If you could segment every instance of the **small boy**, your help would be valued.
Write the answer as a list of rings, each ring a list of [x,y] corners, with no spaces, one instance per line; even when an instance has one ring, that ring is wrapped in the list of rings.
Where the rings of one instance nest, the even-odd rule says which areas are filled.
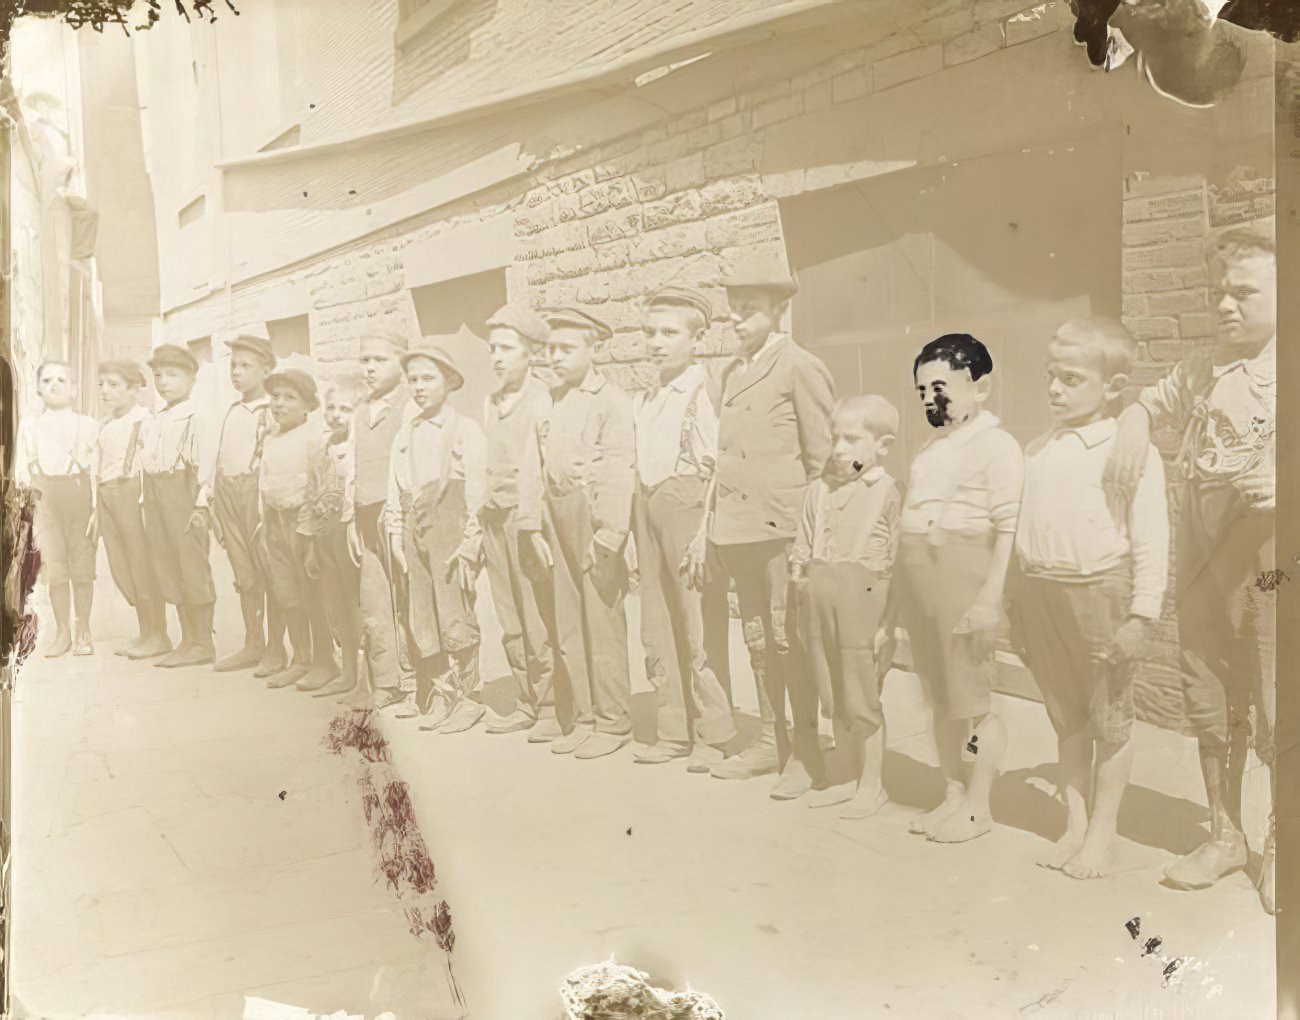
[[[191,398],[199,363],[186,347],[166,343],[155,349],[149,363],[157,390],[165,405],[141,427],[140,441],[145,529],[164,600],[175,605],[181,628],[181,641],[174,651],[153,664],[168,669],[214,662],[213,625],[214,589],[209,560],[208,515],[201,502],[201,479],[209,477],[213,445]]]
[[[1181,361],[1119,416],[1111,476],[1114,499],[1131,498],[1143,466],[1151,428],[1175,427],[1183,436],[1177,460],[1176,599],[1185,711],[1197,738],[1210,815],[1210,838],[1192,853],[1168,865],[1165,881],[1182,890],[1206,888],[1249,863],[1240,814],[1248,740],[1272,777],[1276,702],[1276,587],[1257,583],[1275,570],[1277,345],[1277,258],[1271,233],[1255,228],[1233,228],[1210,243],[1211,304],[1216,313],[1214,345]],[[1256,888],[1265,911],[1274,913],[1274,815],[1271,809]]]
[[[475,586],[482,551],[478,514],[485,486],[485,439],[479,425],[447,404],[449,395],[462,387],[464,378],[449,351],[428,341],[402,355],[401,361],[416,413],[398,429],[391,456],[385,522],[395,568],[407,579],[409,632],[416,659],[416,709],[426,717],[419,729],[447,734],[466,731],[476,726],[486,712],[485,706],[470,697],[479,685],[479,628],[475,612]]]
[[[214,663],[217,671],[254,669],[254,676],[265,677],[284,670],[286,663],[283,642],[283,622],[273,600],[269,605],[255,554],[253,537],[259,525],[258,470],[266,438],[274,426],[264,382],[275,367],[276,359],[269,339],[242,334],[225,342],[230,351],[229,368],[231,383],[240,395],[227,410],[219,432],[213,473],[207,485],[214,532],[228,556],[240,602],[245,634],[243,647]],[[264,621],[270,633],[269,642],[263,631]]]
[[[356,686],[361,634],[360,607],[360,546],[354,523],[354,482],[355,458],[351,435],[352,421],[363,391],[360,381],[344,377],[329,384],[324,395],[324,419],[328,432],[326,442],[310,465],[306,498],[299,516],[298,531],[308,539],[304,560],[306,576],[313,586],[318,586],[324,598],[330,630],[341,651],[342,667],[339,677],[314,692],[316,698],[350,693]]]
[[[265,582],[285,617],[294,655],[289,668],[266,679],[269,688],[282,688],[292,684],[303,690],[318,690],[339,675],[318,586],[309,583],[305,570],[306,539],[298,534],[298,520],[307,499],[310,466],[321,457],[325,444],[320,432],[308,425],[308,415],[320,406],[315,381],[303,370],[291,369],[268,375],[265,385],[270,397],[275,431],[266,436],[259,465],[259,496],[261,504],[261,538],[267,574]]]
[[[489,353],[498,388],[484,400],[484,429],[487,446],[487,486],[480,515],[485,566],[507,659],[517,685],[516,708],[504,716],[488,719],[486,733],[527,732],[529,742],[546,743],[563,735],[556,718],[554,680],[555,660],[552,577],[531,569],[531,551],[521,548],[519,525],[520,487],[538,482],[540,475],[536,437],[536,424],[552,405],[549,390],[532,366],[535,351],[545,343],[548,328],[540,316],[527,307],[506,304],[487,320]]]
[[[94,530],[94,472],[98,422],[72,408],[71,368],[67,362],[49,359],[37,370],[37,392],[44,406],[40,414],[21,423],[15,466],[16,478],[39,494],[34,516],[33,533],[55,619],[55,635],[44,654],[53,659],[69,652],[81,656],[93,654],[90,626],[97,541]]]
[[[116,653],[131,659],[152,658],[169,653],[172,649],[167,633],[165,607],[160,593],[151,550],[146,534],[141,504],[142,474],[138,453],[140,432],[150,413],[139,402],[140,389],[146,384],[141,365],[131,360],[111,360],[100,363],[98,371],[99,395],[108,416],[100,427],[97,446],[97,520],[114,582],[137,616],[139,631],[137,639]]]
[[[845,398],[837,403],[831,419],[831,455],[820,477],[809,486],[790,557],[792,578],[798,593],[799,622],[812,676],[792,678],[793,683],[814,683],[822,716],[832,719],[836,749],[846,757],[847,775],[809,796],[810,807],[842,806],[839,817],[859,820],[876,814],[888,799],[881,782],[886,732],[880,699],[880,680],[889,663],[876,663],[872,644],[886,605],[902,503],[898,487],[881,463],[899,432],[899,411],[883,397],[868,395]],[[814,764],[814,780],[824,780],[825,767],[819,747]]]
[[[657,742],[633,756],[638,764],[661,764],[689,756],[695,771],[704,772],[723,760],[722,746],[737,736],[729,698],[708,660],[705,648],[702,597],[681,567],[688,550],[703,525],[708,485],[717,462],[718,420],[706,372],[694,357],[713,314],[706,296],[686,287],[666,286],[646,296],[642,324],[650,357],[659,374],[658,386],[638,394],[633,403],[637,475],[633,512],[640,579],[641,627],[647,674],[658,692]]]
[[[1081,880],[1105,875],[1119,808],[1132,765],[1133,675],[1130,662],[1140,650],[1148,621],[1159,619],[1167,577],[1169,530],[1162,463],[1157,449],[1149,445],[1143,478],[1125,516],[1115,521],[1108,508],[1101,477],[1116,437],[1115,405],[1127,383],[1137,347],[1123,325],[1100,317],[1067,321],[1048,345],[1048,404],[1056,426],[1026,448],[1024,489],[1015,546],[1021,572],[1012,606],[1014,638],[1039,686],[1058,740],[1060,769],[1067,810],[1067,831],[1041,864]]]
[[[992,710],[991,694],[996,636],[1002,614],[1003,590],[1013,547],[1023,480],[1022,452],[1016,441],[983,406],[989,397],[993,360],[984,345],[969,334],[948,334],[926,344],[914,362],[914,381],[929,424],[939,433],[915,456],[901,516],[896,578],[884,624],[875,641],[877,662],[891,661],[896,612],[909,635],[914,666],[924,685],[933,711],[936,746],[947,785],[944,800],[937,808],[913,820],[908,829],[938,842],[963,842],[991,831],[989,797],[1007,741],[1004,726]],[[964,766],[963,753],[974,760],[969,770]]]
[[[630,743],[631,731],[627,625],[624,603],[628,585],[626,550],[636,473],[631,399],[593,366],[592,347],[613,335],[608,326],[577,308],[559,308],[545,312],[554,378],[553,405],[537,426],[542,475],[541,500],[532,495],[521,507],[520,531],[527,534],[539,565],[554,572],[558,643],[563,669],[556,671],[557,689],[562,683],[574,707],[573,728],[550,744],[552,752],[588,759],[609,755]]]

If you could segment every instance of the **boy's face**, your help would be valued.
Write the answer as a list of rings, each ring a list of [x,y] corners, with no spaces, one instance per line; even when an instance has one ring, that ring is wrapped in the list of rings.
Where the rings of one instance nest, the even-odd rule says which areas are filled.
[[[1047,373],[1049,410],[1055,420],[1061,425],[1078,426],[1105,417],[1111,400],[1116,396],[1126,380],[1121,375],[1107,380],[1100,364],[1088,356],[1085,349],[1076,344],[1054,342],[1049,345]]]
[[[329,431],[337,436],[347,437],[355,409],[355,400],[349,392],[342,390],[332,390],[327,394],[324,406],[324,420]]]
[[[271,415],[282,429],[290,429],[304,423],[309,413],[308,403],[295,388],[285,385],[277,385],[270,391],[271,403]]]
[[[965,422],[976,415],[987,396],[987,388],[983,378],[978,381],[972,379],[968,368],[955,369],[945,360],[926,361],[917,369],[915,379],[916,389],[924,407],[927,420],[932,427],[941,428]]]
[[[730,312],[730,318],[744,354],[751,355],[760,350],[770,335],[779,325],[785,300],[767,290],[744,287],[727,289],[727,299]]]
[[[531,354],[529,342],[512,329],[504,327],[493,327],[489,332],[488,344],[492,370],[499,384],[503,387],[517,387],[523,383],[529,372]]]
[[[1275,258],[1263,252],[1225,260],[1214,259],[1211,263],[1211,285],[1210,296],[1216,312],[1216,338],[1221,347],[1250,352],[1260,350],[1276,333],[1277,316],[1276,301],[1277,287]]]
[[[646,337],[649,356],[663,380],[673,378],[691,365],[694,360],[696,343],[704,330],[692,328],[699,317],[693,310],[682,307],[660,305],[647,309],[643,321],[643,331]]]
[[[126,410],[137,403],[138,387],[129,383],[120,375],[109,371],[100,375],[98,381],[98,391],[102,405],[110,412],[116,413]]]
[[[71,402],[72,395],[69,369],[67,365],[51,363],[43,367],[38,378],[38,393],[47,408],[60,409],[67,407]]]
[[[576,386],[586,378],[592,363],[592,352],[589,343],[589,331],[579,328],[562,326],[552,329],[550,336],[550,363],[558,385],[567,386]]]
[[[363,339],[360,354],[363,382],[372,396],[385,394],[397,384],[403,374],[399,357],[391,345],[383,341]]]
[[[243,348],[232,349],[230,360],[230,376],[232,384],[237,391],[245,395],[258,389],[270,373],[271,368],[263,358]]]
[[[412,398],[421,411],[429,411],[436,414],[445,402],[448,392],[446,377],[437,363],[428,358],[418,357],[408,360],[406,371],[406,378],[411,390]]]
[[[194,375],[184,369],[173,366],[164,366],[153,370],[155,386],[159,394],[168,405],[172,404],[187,397],[192,390],[195,379]]]
[[[867,471],[879,464],[887,452],[888,440],[874,435],[863,422],[862,415],[851,410],[840,409],[833,414],[831,425],[832,446],[831,451],[831,463],[839,475],[854,475]]]

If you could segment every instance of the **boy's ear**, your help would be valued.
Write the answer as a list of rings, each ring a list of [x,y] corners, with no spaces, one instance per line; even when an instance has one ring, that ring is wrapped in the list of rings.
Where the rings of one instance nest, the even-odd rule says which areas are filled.
[[[1107,382],[1107,398],[1113,401],[1121,398],[1125,389],[1129,384],[1129,377],[1127,373],[1120,372],[1113,375]]]
[[[976,391],[976,400],[981,403],[987,400],[991,393],[992,382],[991,375],[987,373],[975,381]]]

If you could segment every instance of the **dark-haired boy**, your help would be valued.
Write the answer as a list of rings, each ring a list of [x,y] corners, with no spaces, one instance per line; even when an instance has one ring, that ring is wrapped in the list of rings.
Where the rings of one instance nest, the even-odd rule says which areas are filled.
[[[1183,669],[1184,706],[1197,740],[1210,813],[1210,837],[1198,849],[1166,867],[1165,880],[1179,889],[1204,889],[1247,864],[1249,856],[1241,819],[1241,796],[1248,742],[1272,776],[1276,698],[1276,588],[1256,583],[1275,569],[1277,257],[1271,235],[1256,228],[1233,228],[1212,241],[1209,254],[1211,292],[1216,316],[1214,345],[1183,360],[1120,415],[1109,481],[1115,501],[1130,499],[1142,471],[1151,428],[1174,427],[1183,433],[1175,470],[1180,486],[1176,534],[1176,604]],[[1262,905],[1270,914],[1275,910],[1273,874],[1275,818],[1271,809],[1257,886]]]
[[[94,500],[94,470],[98,422],[72,408],[73,392],[71,366],[64,361],[48,360],[37,369],[37,392],[44,406],[39,415],[21,422],[15,464],[16,478],[39,493],[33,524],[34,541],[41,555],[41,574],[46,584],[55,619],[55,634],[44,655],[57,658],[71,649],[74,655],[92,655],[90,620],[95,573]]]
[[[139,632],[137,639],[116,653],[134,659],[144,659],[163,655],[173,650],[167,634],[166,617],[141,509],[142,473],[139,455],[140,432],[150,413],[138,400],[146,379],[140,365],[130,360],[112,360],[99,363],[98,385],[101,402],[109,415],[100,426],[97,447],[97,520],[114,582],[128,604],[136,610]]]
[[[1004,584],[1014,544],[1023,480],[1023,457],[1018,443],[983,406],[989,395],[993,360],[984,345],[969,334],[948,334],[926,344],[914,362],[915,386],[935,436],[914,458],[901,517],[895,587],[877,643],[878,658],[890,659],[895,608],[909,635],[914,667],[924,684],[933,713],[936,746],[947,787],[941,806],[913,820],[909,830],[939,842],[963,842],[991,831],[989,797],[1006,744],[1005,727],[992,710],[995,641],[1002,614]],[[974,760],[967,770],[963,755]]]

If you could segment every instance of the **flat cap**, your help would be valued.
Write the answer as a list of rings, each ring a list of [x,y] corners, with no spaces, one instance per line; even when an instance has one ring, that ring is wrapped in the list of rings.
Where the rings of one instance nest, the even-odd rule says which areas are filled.
[[[361,334],[360,344],[363,348],[369,343],[379,343],[384,344],[399,355],[409,349],[410,341],[406,334],[397,329],[390,327],[381,327],[369,330]]]
[[[785,298],[791,297],[798,292],[797,282],[792,272],[775,259],[756,257],[750,257],[739,261],[722,279],[723,286],[728,289],[751,288],[768,290],[776,293]]]
[[[316,382],[309,373],[300,369],[287,369],[271,374],[265,381],[265,388],[269,393],[278,388],[289,388],[297,392],[313,411],[319,406]]]
[[[567,306],[549,309],[543,312],[543,316],[549,328],[564,327],[595,330],[598,340],[608,340],[613,334],[612,329],[602,321],[579,309]]]
[[[430,360],[437,364],[447,378],[448,392],[454,392],[463,386],[464,378],[451,352],[435,341],[426,338],[401,356],[402,369],[407,369],[411,361],[421,358]]]
[[[712,320],[713,314],[712,304],[704,294],[691,288],[678,285],[665,285],[649,292],[644,301],[644,307],[648,309],[658,305],[665,305],[693,308],[700,312],[706,325]]]
[[[548,331],[547,322],[532,309],[518,305],[506,304],[493,313],[486,321],[487,328],[500,327],[511,329],[526,339],[536,343],[545,342]]]
[[[98,366],[98,375],[102,376],[111,374],[119,376],[129,385],[144,386],[146,382],[144,371],[137,361],[126,359],[113,359],[100,362]]]
[[[232,350],[241,349],[247,350],[262,357],[273,369],[277,360],[270,341],[265,338],[241,333],[235,337],[225,341],[225,346]]]
[[[151,368],[158,369],[169,367],[182,369],[192,374],[196,374],[199,366],[197,360],[188,348],[174,344],[164,344],[154,349],[148,363]]]

